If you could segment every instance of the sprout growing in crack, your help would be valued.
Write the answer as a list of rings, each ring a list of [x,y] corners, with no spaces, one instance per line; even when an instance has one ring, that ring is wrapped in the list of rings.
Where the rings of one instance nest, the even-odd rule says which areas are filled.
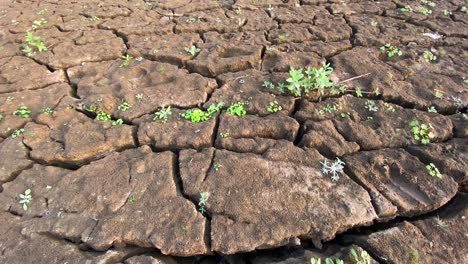
[[[322,166],[322,173],[325,174],[332,174],[331,177],[332,181],[336,182],[340,178],[338,174],[341,173],[343,173],[343,169],[345,164],[346,163],[338,158],[336,158],[336,159],[333,163],[329,164],[327,160],[321,162]]]
[[[19,194],[19,197],[22,199],[18,202],[21,204],[22,204],[23,210],[26,211],[28,210],[28,206],[27,204],[31,202],[32,198],[31,189],[26,189],[28,190],[25,190],[24,194]]]
[[[206,212],[205,207],[206,202],[207,202],[209,197],[209,193],[207,192],[201,192],[200,195],[200,199],[198,203],[199,207],[199,211],[203,214]]]

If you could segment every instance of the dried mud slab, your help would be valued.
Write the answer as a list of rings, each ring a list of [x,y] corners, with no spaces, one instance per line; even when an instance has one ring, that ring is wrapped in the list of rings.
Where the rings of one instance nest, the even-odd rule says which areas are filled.
[[[210,253],[205,240],[206,219],[196,209],[194,204],[183,197],[177,190],[175,176],[176,155],[170,152],[152,153],[148,146],[137,149],[129,150],[119,153],[114,153],[101,160],[92,163],[74,171],[36,165],[31,170],[24,171],[15,181],[5,184],[4,192],[0,193],[2,208],[15,211],[20,215],[39,215],[43,217],[30,220],[24,233],[42,233],[74,241],[81,241],[101,252],[113,246],[121,247],[127,244],[150,248],[158,248],[164,254],[184,256]],[[28,188],[32,190],[33,199],[29,204],[29,211],[23,211],[16,198],[18,194]]]
[[[33,162],[29,158],[29,151],[26,147],[22,142],[21,138],[9,138],[0,143],[0,156],[2,157],[0,160],[0,188],[3,183],[13,180],[21,171],[28,168],[32,166]]]
[[[373,200],[373,203],[380,218],[384,219],[399,216],[412,216],[430,212],[440,207],[446,203],[457,193],[458,187],[457,183],[448,175],[443,174],[440,178],[431,176],[424,166],[427,164],[421,163],[418,159],[402,149],[384,149],[382,150],[362,152],[344,157],[347,173],[368,190]]]
[[[222,85],[220,88],[215,90],[209,100],[204,104],[205,108],[214,103],[224,102],[227,107],[234,103],[239,102],[249,102],[243,106],[248,114],[263,116],[269,115],[268,108],[271,103],[277,102],[282,109],[281,112],[291,114],[294,109],[295,100],[293,97],[281,95],[262,86],[263,82],[268,80],[275,83],[283,81],[286,77],[286,74],[282,73],[276,73],[270,74],[254,70],[249,70],[240,72],[223,74],[217,77],[221,81]]]
[[[189,74],[186,70],[180,69],[173,65],[145,60],[141,62],[131,61],[128,67],[120,67],[123,61],[113,61],[85,64],[81,66],[72,68],[67,71],[71,81],[77,88],[77,94],[82,99],[86,107],[95,106],[97,111],[103,111],[117,118],[122,118],[129,121],[137,117],[154,112],[159,108],[165,106],[181,107],[185,108],[194,107],[206,101],[209,95],[217,86],[216,81],[203,77],[198,74]],[[125,111],[119,109],[119,105],[124,102],[131,104],[131,108]]]
[[[256,31],[269,30],[274,29],[278,27],[277,22],[272,19],[265,10],[245,10],[240,9],[229,10],[225,11],[228,18],[235,19],[239,22],[237,23],[242,25],[241,31],[247,32],[250,31]]]
[[[220,117],[219,125],[218,129],[219,133],[216,138],[215,147],[219,149],[225,149],[237,152],[263,153],[269,148],[274,146],[278,140],[284,139],[292,142],[296,138],[299,128],[299,123],[294,119],[282,114],[273,114],[263,117],[249,115],[242,117],[235,116],[228,113],[223,113]]]
[[[407,151],[416,156],[426,164],[432,163],[444,174],[451,176],[460,185],[463,190],[467,190],[468,186],[468,172],[466,169],[468,165],[468,138],[456,138],[447,142],[436,144],[432,144],[425,146],[412,146],[407,148]]]
[[[187,62],[187,68],[191,71],[199,73],[202,75],[214,77],[223,73],[236,72],[251,69],[260,69],[261,59],[262,47],[250,45],[235,45],[226,43],[223,45],[211,44],[207,44],[202,47],[200,52],[194,59]]]
[[[313,52],[292,51],[286,50],[288,51],[284,52],[280,49],[274,49],[274,47],[271,51],[267,51],[265,54],[262,65],[262,71],[281,72],[288,72],[291,67],[296,68],[320,68],[325,61],[325,60],[315,53]]]
[[[205,41],[205,43],[212,43],[222,45],[226,43],[230,43],[243,44],[247,43],[251,45],[266,45],[271,43],[266,39],[264,31],[248,31],[246,32],[235,32],[225,33],[221,34],[217,32],[207,32],[203,34],[203,38]]]
[[[75,166],[84,164],[94,159],[101,158],[111,151],[134,147],[135,145],[133,134],[137,132],[135,128],[127,125],[112,126],[111,121],[103,121],[93,120],[81,113],[73,109],[66,108],[55,112],[50,115],[42,115],[37,123],[29,123],[25,126],[25,130],[23,142],[31,149],[30,154],[33,159],[49,164],[62,165],[66,166],[69,165]]]
[[[239,19],[234,18],[230,18],[226,16],[224,10],[216,9],[214,10],[210,10],[193,12],[174,19],[176,24],[175,29],[175,33],[202,33],[210,31],[215,31],[221,33],[234,32],[239,30],[245,22]]]
[[[65,82],[66,80],[63,70],[51,71],[45,66],[39,64],[30,58],[19,56],[0,59],[0,93],[17,92],[15,91],[32,90],[42,88],[52,84]]]
[[[317,14],[324,13],[328,13],[327,9],[322,6],[303,6],[299,7],[295,7],[287,8],[282,7],[269,10],[269,12],[273,18],[281,24],[292,23],[300,24],[305,23],[313,24],[314,18]]]
[[[366,225],[372,222],[376,217],[370,198],[365,190],[344,175],[334,184],[328,176],[321,175],[319,162],[325,159],[315,150],[306,151],[296,148],[290,143],[283,143],[277,148],[268,152],[262,156],[251,154],[241,154],[223,150],[206,149],[200,152],[193,150],[184,150],[180,152],[180,170],[185,194],[198,199],[201,192],[206,192],[210,195],[205,207],[211,218],[211,247],[213,251],[224,254],[252,251],[258,249],[275,247],[286,244],[290,239],[296,237],[309,238],[319,244],[321,240],[330,240],[336,234],[354,226]],[[210,166],[212,164],[219,164],[218,168]]]
[[[295,116],[299,121],[303,122],[308,120],[315,121],[331,120],[339,134],[341,134],[346,141],[355,142],[359,145],[362,150],[372,150],[384,148],[395,148],[421,144],[412,137],[410,122],[416,120],[421,124],[426,124],[428,127],[428,132],[433,132],[434,136],[430,142],[441,142],[451,138],[452,134],[453,125],[448,117],[434,113],[428,113],[416,110],[403,108],[399,106],[375,100],[369,100],[357,98],[350,95],[346,95],[336,99],[332,98],[326,100],[319,103],[312,103],[304,100]],[[334,144],[332,140],[329,145]]]
[[[467,214],[467,204],[468,200],[466,194],[460,193],[449,206],[439,211],[437,215],[426,218],[422,220],[407,222],[406,221],[394,227],[373,233],[367,236],[357,237],[353,237],[353,241],[367,250],[374,255],[379,257],[380,262],[385,259],[385,263],[410,263],[414,262],[423,263],[451,263],[454,259],[463,263],[468,261],[468,255],[464,246],[467,241],[466,234],[468,231],[468,226],[465,218]]]
[[[211,117],[209,120],[201,122],[195,123],[180,117],[180,114],[184,113],[184,110],[172,109],[172,113],[164,124],[162,120],[153,120],[154,115],[146,115],[133,121],[134,123],[138,125],[138,142],[141,144],[150,145],[156,149],[161,150],[170,150],[191,148],[198,149],[209,147],[212,145],[213,135],[215,132],[216,120],[216,116]]]

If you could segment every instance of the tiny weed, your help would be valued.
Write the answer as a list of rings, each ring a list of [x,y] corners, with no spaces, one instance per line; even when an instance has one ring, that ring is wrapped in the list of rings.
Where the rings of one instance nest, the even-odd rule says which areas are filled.
[[[426,124],[419,124],[418,120],[414,120],[409,123],[409,124],[411,128],[411,133],[413,134],[413,138],[416,140],[421,142],[421,144],[426,145],[430,143],[430,139],[434,138],[434,134],[432,132],[428,132],[429,128]]]
[[[224,105],[224,104],[225,103],[221,102],[216,105],[217,104],[213,104],[205,111],[204,111],[200,109],[192,109],[188,110],[183,113],[180,114],[183,118],[191,121],[192,122],[200,122],[208,120],[216,113],[220,111]]]
[[[8,102],[12,102],[15,98],[12,96],[8,96],[6,100]]]
[[[372,116],[367,116],[366,119],[366,121],[370,121],[374,119],[373,118]]]
[[[391,105],[385,102],[384,105],[385,109],[389,112],[394,112],[396,111],[394,107]]]
[[[12,114],[16,116],[19,116],[23,118],[27,118],[31,117],[31,110],[28,109],[28,107],[23,105],[18,108],[18,110],[14,111]]]
[[[85,110],[89,112],[92,112],[93,113],[97,111],[97,106],[93,104],[87,107],[85,107]]]
[[[431,107],[428,107],[427,111],[430,113],[437,113],[437,111],[435,107],[433,106],[429,106]]]
[[[411,7],[409,6],[405,6],[405,7],[398,9],[402,12],[412,12],[413,11]]]
[[[25,131],[25,129],[23,128],[19,129],[18,129],[13,132],[11,136],[13,138],[17,138],[21,136]]]
[[[280,34],[279,36],[278,34],[278,40],[282,42],[286,41],[288,36],[289,35],[284,34]]]
[[[388,57],[390,58],[396,55],[399,56],[401,56],[403,53],[398,48],[394,46],[389,43],[387,43],[379,49],[385,52],[386,52],[387,56]]]
[[[282,106],[280,105],[279,104],[277,101],[272,101],[274,102],[269,102],[269,107],[268,105],[267,111],[270,113],[275,113],[282,110]]]
[[[118,111],[119,110],[123,112],[127,111],[132,108],[132,105],[126,102],[122,102],[118,107]]]
[[[327,104],[327,105],[323,107],[323,108],[318,111],[319,115],[323,115],[322,116],[326,114],[327,113],[331,113],[338,110],[338,109],[337,105],[333,105]]]
[[[363,94],[361,88],[358,87],[355,92],[357,97],[363,97]]]
[[[351,116],[350,112],[343,112],[341,113],[340,114],[341,118],[350,118],[350,114]]]
[[[376,27],[378,26],[378,22],[374,21],[371,21],[370,25],[371,23],[371,26]]]
[[[351,256],[354,260],[356,264],[370,264],[371,262],[371,258],[367,251],[363,250],[359,253],[361,254],[359,256],[358,254],[354,248],[353,247],[350,251],[350,254]]]
[[[123,61],[120,65],[121,68],[125,68],[129,66],[130,63],[133,58],[131,55],[127,54],[121,57],[123,60]]]
[[[431,1],[425,0],[421,0],[421,3],[425,4],[431,7],[435,7],[436,5],[437,4]]]
[[[436,91],[434,95],[436,97],[434,98],[440,99],[444,96],[443,95],[441,92],[437,91]]]
[[[229,114],[241,117],[244,117],[247,113],[245,109],[244,110],[244,105],[247,103],[241,102],[235,102],[237,103],[233,103],[228,109],[227,107],[227,113],[229,113]]]
[[[123,124],[124,123],[122,119],[118,118],[120,119],[118,119],[114,121],[112,121],[111,125],[114,126],[119,126]]]
[[[327,160],[321,162],[322,168],[322,173],[325,174],[331,174],[331,180],[335,182],[339,180],[339,173],[343,173],[343,169],[345,164],[345,162],[344,162],[338,158],[336,158],[336,160],[330,164],[329,164]]]
[[[133,195],[131,195],[128,199],[128,203],[133,204],[137,201],[137,198]]]
[[[433,163],[430,163],[424,167],[426,167],[426,169],[431,176],[439,178],[442,178],[442,175],[439,170]]]
[[[167,108],[163,107],[158,111],[154,113],[153,121],[155,121],[160,120],[163,124],[167,123],[168,119],[168,118],[172,113],[171,108],[169,105]]]
[[[369,111],[373,112],[377,112],[378,111],[378,107],[376,105],[375,101],[367,100],[365,104],[365,108]]]
[[[144,94],[142,93],[138,93],[140,94],[136,94],[135,97],[136,99],[141,100],[144,98]]]
[[[443,13],[445,16],[449,16],[452,15],[452,12],[446,9],[445,10],[444,8]]]
[[[413,263],[419,263],[419,254],[417,250],[413,249],[410,250],[412,250],[410,256],[412,264]]]
[[[418,10],[418,12],[427,16],[431,14],[432,14],[432,10],[426,8],[422,8]]]
[[[40,36],[34,36],[33,33],[28,31],[26,34],[25,40],[23,44],[22,45],[22,51],[26,56],[30,57],[34,56],[36,52],[38,52],[47,51],[48,49],[43,41]]]
[[[460,9],[461,12],[468,14],[468,8],[466,6],[462,6]]]
[[[209,197],[209,193],[207,192],[201,192],[200,195],[200,199],[198,203],[199,209],[199,210],[203,215],[206,211],[205,209],[206,201],[207,203]]]
[[[49,10],[47,8],[44,8],[40,10],[35,13],[39,15],[43,15]]]
[[[291,93],[296,96],[301,96],[303,93],[306,94],[313,90],[318,90],[322,96],[325,92],[325,88],[330,88],[334,87],[334,83],[329,79],[329,77],[333,71],[329,64],[325,64],[322,68],[317,69],[308,67],[304,72],[303,69],[295,69],[291,67],[289,72],[290,76],[286,81],[288,82],[287,86],[286,86]]]
[[[268,81],[264,81],[262,85],[262,87],[269,88],[267,89],[273,90],[275,89],[275,85],[272,83]]]
[[[110,121],[111,119],[111,115],[106,113],[102,111],[100,111],[97,113],[96,120],[101,121]]]
[[[223,167],[219,162],[215,162],[213,165],[213,167],[215,171],[219,171],[219,169]]]
[[[431,51],[427,50],[425,50],[422,55],[422,57],[426,62],[435,61],[437,58],[438,57],[434,55]]]
[[[46,24],[49,22],[43,18],[42,18],[38,20],[34,20],[32,25],[32,29],[35,30],[41,26],[41,25]]]
[[[193,57],[197,55],[200,51],[201,50],[194,45],[190,46],[192,47],[186,48],[184,49],[186,53],[187,52],[189,54]]]
[[[21,198],[19,202],[21,205],[22,203],[23,210],[26,211],[28,210],[28,205],[32,200],[32,198],[31,189],[26,189],[28,190],[25,190],[24,194],[21,194],[20,192],[19,197]]]
[[[436,221],[435,225],[441,228],[448,228],[449,225],[446,223],[441,219],[440,218],[438,215],[435,219],[434,217],[435,223]]]
[[[43,113],[47,115],[52,115],[54,111],[52,108],[48,107],[46,108],[44,108],[40,111]]]
[[[227,138],[231,135],[227,132],[220,132],[221,137],[223,138]]]

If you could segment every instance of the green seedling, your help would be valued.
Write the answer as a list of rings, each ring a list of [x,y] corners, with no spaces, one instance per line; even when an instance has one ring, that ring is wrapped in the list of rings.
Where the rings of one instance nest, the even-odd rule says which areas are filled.
[[[207,192],[201,192],[200,195],[200,199],[198,203],[199,209],[199,210],[203,215],[206,212],[205,207],[205,206],[207,202],[209,197],[209,193]]]
[[[443,95],[441,92],[437,91],[436,91],[434,95],[436,99],[440,99],[444,96]]]
[[[333,112],[338,110],[338,105],[333,105],[327,104],[327,105],[322,108],[323,109],[318,110],[318,113],[323,116],[324,115],[327,113],[333,113]]]
[[[131,195],[128,199],[128,203],[133,204],[137,201],[137,198],[133,195]]]
[[[399,56],[401,56],[403,53],[398,48],[394,46],[389,43],[387,43],[379,49],[385,52],[386,52],[387,56],[388,57],[390,58],[396,55]]]
[[[223,138],[227,138],[231,135],[227,132],[220,132],[221,137]]]
[[[6,100],[8,102],[12,102],[15,98],[12,96],[8,96]]]
[[[106,113],[102,111],[100,111],[97,113],[96,120],[101,121],[110,121],[111,119],[111,115]]]
[[[40,10],[35,13],[39,15],[43,15],[49,10],[47,8],[44,8]]]
[[[431,107],[428,107],[427,111],[430,113],[437,113],[437,111],[435,107],[433,106],[429,106]]]
[[[48,21],[43,18],[42,18],[38,20],[34,20],[32,25],[32,29],[35,30],[40,27],[40,26],[48,23]]]
[[[341,160],[337,157],[335,161],[330,164],[329,164],[327,160],[325,160],[322,162],[320,162],[322,166],[322,173],[327,175],[330,174],[331,174],[331,178],[333,182],[335,182],[339,180],[339,173],[343,173],[345,162]]]
[[[54,111],[52,108],[46,107],[48,108],[44,108],[40,111],[43,113],[47,115],[52,115]]]
[[[361,251],[359,257],[358,254],[354,248],[353,247],[350,251],[350,254],[351,256],[354,260],[356,264],[371,264],[371,258],[367,251],[363,250]]]
[[[398,9],[402,12],[412,12],[413,11],[411,7],[409,6],[405,6],[405,7]]]
[[[241,117],[244,117],[247,113],[245,109],[244,110],[244,105],[247,103],[241,102],[238,102],[234,103],[226,110],[229,114]]]
[[[429,144],[431,139],[434,138],[434,134],[432,132],[428,132],[429,128],[430,127],[425,124],[419,124],[418,120],[414,120],[410,122],[411,132],[413,136],[414,139],[421,142],[421,144],[425,145]]]
[[[17,138],[21,136],[25,131],[25,129],[23,128],[19,129],[18,129],[13,132],[11,136],[13,138]]]
[[[122,119],[120,119],[120,118],[116,120],[111,123],[112,126],[118,126],[123,124],[124,123]]]
[[[14,111],[12,114],[16,116],[19,116],[23,118],[27,118],[31,117],[31,110],[28,109],[28,107],[23,105],[18,108],[18,110]]]
[[[273,90],[275,89],[275,85],[272,83],[268,81],[264,81],[262,85],[262,87],[269,88],[267,89]]]
[[[142,93],[138,93],[140,94],[136,94],[135,97],[136,99],[141,100],[144,98],[144,94]]]
[[[121,57],[123,60],[123,61],[120,65],[121,68],[125,68],[129,66],[130,63],[133,58],[131,55],[127,54]]]
[[[19,203],[22,204],[23,210],[26,211],[28,210],[28,205],[32,200],[32,198],[31,189],[26,189],[28,190],[25,190],[24,194],[19,194],[20,199]]]
[[[213,167],[215,171],[219,171],[219,169],[223,167],[219,162],[215,162],[213,165]]]
[[[460,9],[461,12],[468,14],[468,8],[466,6],[462,6]]]
[[[363,94],[361,88],[358,87],[355,92],[357,97],[363,97]]]
[[[371,26],[376,27],[378,26],[378,22],[374,21],[371,21]]]
[[[193,57],[197,55],[201,50],[194,45],[190,46],[192,47],[186,48],[184,49],[185,51],[186,52],[192,56]]]
[[[278,34],[278,40],[282,42],[286,41],[288,36],[289,35],[284,34],[280,34],[279,36]]]
[[[302,69],[295,70],[292,66],[289,72],[290,76],[287,80],[288,83],[287,88],[293,95],[297,96],[301,96],[303,93],[307,95],[310,91],[317,90],[322,96],[325,92],[325,88],[329,88],[334,87],[334,83],[329,79],[329,77],[333,71],[329,64],[324,64],[322,68],[317,69],[308,67],[303,73]]]
[[[209,120],[213,115],[221,110],[225,103],[221,102],[216,105],[217,104],[213,104],[205,111],[204,111],[200,109],[192,109],[188,110],[183,113],[180,114],[181,117],[185,119],[189,120],[192,122],[200,122]]]
[[[442,178],[442,175],[439,170],[433,163],[430,163],[424,167],[426,167],[426,169],[431,176],[439,178]]]
[[[25,55],[29,57],[33,57],[34,56],[36,52],[40,52],[47,51],[48,49],[43,41],[40,36],[34,36],[33,33],[28,31],[26,34],[25,40],[23,44],[21,45],[22,47],[22,51]]]
[[[118,107],[118,111],[119,110],[123,112],[127,111],[132,108],[132,105],[126,102],[122,102]]]
[[[438,57],[434,55],[431,51],[427,50],[425,50],[422,55],[422,58],[427,62],[435,61],[437,58]]]
[[[350,118],[351,114],[350,112],[342,112],[341,114],[340,112],[340,117],[343,118]]]
[[[282,110],[282,106],[280,105],[279,104],[277,101],[272,101],[274,102],[269,102],[269,107],[268,105],[267,111],[270,113],[275,113]]]
[[[436,5],[437,4],[431,1],[425,0],[421,0],[421,3],[425,4],[431,7],[435,7]]]
[[[422,8],[418,10],[418,12],[427,16],[431,14],[432,14],[432,10],[426,8]]]
[[[376,101],[367,100],[365,104],[365,108],[369,111],[373,112],[377,112],[378,110],[378,108],[375,102]]]
[[[168,118],[172,113],[171,108],[169,105],[167,108],[163,107],[158,111],[154,113],[153,121],[155,121],[160,120],[163,124],[167,123],[168,119]]]
[[[394,107],[391,105],[385,102],[384,105],[385,109],[389,112],[394,112],[396,111]]]
[[[410,253],[411,262],[414,263],[419,263],[419,254],[417,250],[413,249],[411,249],[411,255]]]

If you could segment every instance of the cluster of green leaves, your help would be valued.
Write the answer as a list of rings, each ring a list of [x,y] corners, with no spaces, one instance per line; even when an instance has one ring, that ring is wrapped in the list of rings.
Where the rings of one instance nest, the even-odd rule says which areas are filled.
[[[375,102],[376,101],[368,100],[367,100],[365,104],[365,107],[368,111],[373,112],[377,112],[378,110],[378,108]]]
[[[163,124],[167,123],[168,119],[168,118],[172,113],[171,108],[169,105],[167,108],[163,107],[158,111],[154,113],[153,121],[155,121],[160,120]]]
[[[353,247],[350,251],[350,254],[351,256],[354,260],[356,264],[371,264],[371,258],[367,251],[363,250],[359,253],[361,254],[359,256],[358,254],[354,248]]]
[[[428,107],[427,111],[430,113],[437,113],[437,111],[435,107],[436,106],[432,106]]]
[[[298,96],[305,95],[312,91],[317,90],[323,95],[325,92],[325,88],[334,87],[334,84],[329,77],[333,71],[333,68],[328,64],[324,64],[321,68],[317,69],[308,67],[304,72],[303,69],[294,69],[292,66],[289,71],[290,77],[286,80],[288,84],[287,88],[293,95]]]
[[[134,204],[137,200],[136,196],[132,195],[128,197],[128,203],[133,204]]]
[[[413,134],[413,138],[416,140],[421,142],[421,144],[425,145],[429,144],[431,139],[435,137],[433,133],[428,131],[429,127],[425,124],[419,124],[418,120],[414,120],[410,122],[411,132]]]
[[[111,125],[114,126],[119,126],[123,124],[124,123],[122,119],[118,118],[120,119],[118,119],[114,121],[112,121]]]
[[[130,63],[133,58],[131,55],[127,54],[121,57],[123,60],[123,61],[120,65],[121,68],[125,68],[129,66]]]
[[[406,6],[399,9],[401,12],[412,12],[413,11],[411,7],[410,6]]]
[[[201,50],[194,45],[190,46],[192,47],[186,48],[184,50],[193,57],[198,54]]]
[[[26,211],[28,210],[28,205],[32,200],[32,196],[31,191],[32,193],[31,189],[26,189],[28,190],[25,190],[24,194],[19,194],[20,199],[19,203],[22,204],[23,210]]]
[[[389,43],[386,43],[384,46],[380,47],[380,50],[385,51],[387,55],[387,57],[392,58],[390,57],[396,56],[394,55],[401,56],[403,53],[398,48],[394,46]]]
[[[431,176],[439,178],[442,178],[442,175],[439,170],[433,163],[430,163],[424,167],[426,167],[426,169]]]
[[[431,1],[425,0],[421,0],[421,3],[425,4],[431,7],[435,7],[436,5],[437,4]]]
[[[101,111],[100,111],[97,113],[96,120],[103,121],[110,121],[111,119],[111,115],[105,112]]]
[[[36,52],[38,52],[47,51],[48,49],[43,41],[40,36],[34,36],[33,33],[28,31],[26,34],[25,40],[23,44],[22,45],[22,51],[26,56],[30,57],[34,56]]]
[[[41,26],[41,25],[46,24],[49,22],[43,18],[42,18],[38,20],[34,20],[32,24],[32,29],[35,30]]]
[[[208,120],[216,113],[220,111],[224,105],[224,104],[225,103],[221,102],[217,104],[218,105],[214,104],[210,105],[208,109],[204,111],[200,109],[192,109],[188,110],[183,113],[180,114],[183,118],[191,121],[192,122],[200,122]]]
[[[432,14],[432,10],[431,10],[427,8],[420,8],[418,11],[418,12],[427,16],[431,14]]]
[[[216,171],[220,170],[219,169],[223,167],[219,162],[215,162],[213,165],[213,169]]]
[[[241,117],[244,117],[247,113],[245,109],[244,108],[245,102],[237,102],[235,103],[234,103],[230,106],[226,110],[229,114]]]
[[[330,258],[326,258],[325,260],[325,264],[344,264],[344,261],[340,259],[336,259],[334,260]],[[313,264],[321,264],[321,258],[311,258],[310,263]]]
[[[326,114],[327,113],[333,113],[333,112],[338,110],[340,107],[340,106],[336,104],[337,105],[333,105],[327,104],[322,108],[323,109],[317,110],[320,116],[321,114],[322,116]]]
[[[19,129],[18,129],[13,132],[11,136],[13,138],[17,138],[21,136],[25,131],[25,129],[23,128]]]
[[[390,112],[394,112],[396,111],[394,107],[386,102],[384,104],[385,109]]]
[[[270,113],[275,113],[282,110],[282,106],[280,105],[279,104],[277,101],[272,101],[274,102],[269,102],[269,107],[268,105],[267,111]]]
[[[435,61],[437,58],[438,57],[434,55],[431,51],[427,50],[425,50],[422,55],[422,57],[425,61],[429,62],[431,61]]]
[[[124,101],[125,102],[123,102],[118,106],[118,110],[122,111],[123,112],[127,111],[132,108],[132,105],[131,104]]]
[[[43,113],[47,115],[52,115],[54,111],[52,108],[48,107],[46,108],[44,108],[40,111]]]
[[[31,117],[31,110],[28,109],[28,107],[23,105],[18,108],[18,110],[15,110],[12,114],[16,116],[19,116],[23,118],[27,118]]]
[[[199,210],[203,215],[206,211],[205,209],[206,201],[207,203],[209,197],[209,193],[207,192],[201,192],[200,194],[200,198],[198,203],[199,209]]]

